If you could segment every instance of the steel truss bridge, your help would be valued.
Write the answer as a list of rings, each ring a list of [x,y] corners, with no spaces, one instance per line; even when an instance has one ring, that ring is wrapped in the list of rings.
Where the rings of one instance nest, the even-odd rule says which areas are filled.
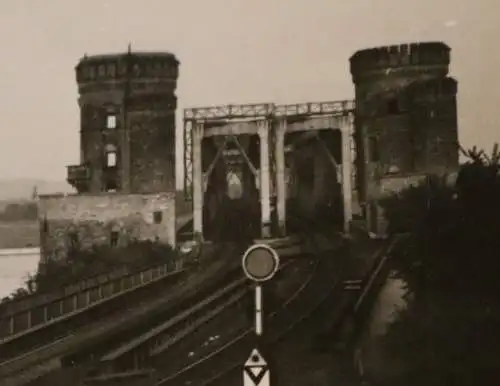
[[[184,110],[184,187],[186,199],[193,201],[193,231],[203,238],[203,217],[204,195],[215,165],[219,161],[228,142],[233,142],[247,165],[254,175],[260,190],[261,220],[261,237],[270,237],[270,214],[274,201],[278,219],[279,236],[285,236],[286,209],[285,152],[285,137],[292,133],[298,133],[300,139],[316,138],[321,149],[328,157],[333,166],[339,171],[339,178],[342,182],[342,190],[344,209],[344,220],[346,228],[352,216],[352,206],[351,199],[354,174],[352,164],[354,154],[353,123],[355,103],[351,100],[328,102],[315,102],[280,105],[268,103],[189,108]],[[342,159],[335,159],[317,134],[326,130],[340,130],[342,134]],[[241,137],[255,134],[259,139],[259,168],[256,168],[243,145]],[[207,168],[203,165],[204,153],[202,143],[205,138],[213,139],[218,150]]]

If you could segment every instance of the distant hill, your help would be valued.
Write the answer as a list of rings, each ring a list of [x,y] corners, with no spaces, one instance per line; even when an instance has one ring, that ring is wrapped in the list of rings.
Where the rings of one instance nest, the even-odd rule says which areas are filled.
[[[26,221],[6,222],[0,221],[0,249],[35,247],[38,247],[40,243],[40,234],[38,221]]]
[[[37,205],[32,201],[33,187],[37,186],[37,194],[46,194],[59,192],[64,193],[73,192],[71,186],[64,181],[54,181],[38,179],[0,179],[0,249],[7,248],[13,248],[34,247],[39,245],[39,226],[36,217],[36,209],[33,213],[33,205]]]
[[[55,181],[39,179],[0,179],[0,201],[23,200],[31,198],[34,186],[37,187],[38,194],[47,194],[60,192],[61,193],[68,193],[73,192],[73,188],[65,181]]]

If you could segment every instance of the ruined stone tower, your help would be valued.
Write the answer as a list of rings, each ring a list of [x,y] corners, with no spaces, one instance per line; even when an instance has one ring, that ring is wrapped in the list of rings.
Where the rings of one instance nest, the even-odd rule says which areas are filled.
[[[448,76],[450,59],[450,49],[446,44],[438,42],[426,42],[366,49],[356,52],[350,59],[351,74],[355,87],[356,110],[355,125],[357,187],[368,229],[375,233],[384,233],[384,222],[382,210],[378,204],[379,199],[423,179],[430,174],[445,174],[455,171],[458,166],[457,123],[457,110],[456,103],[457,81]]]
[[[81,193],[115,192],[128,193],[147,193],[175,191],[175,113],[177,101],[175,93],[177,83],[179,62],[172,53],[141,53],[129,52],[124,54],[92,56],[82,58],[76,67],[76,76],[79,90],[80,122],[80,164],[68,167],[68,182]]]

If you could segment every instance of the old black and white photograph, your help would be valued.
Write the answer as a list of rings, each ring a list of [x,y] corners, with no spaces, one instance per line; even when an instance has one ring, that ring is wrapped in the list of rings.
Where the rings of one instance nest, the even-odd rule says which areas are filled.
[[[500,386],[500,111],[499,4],[485,0],[349,0],[182,0],[1,0],[0,13],[0,386]]]

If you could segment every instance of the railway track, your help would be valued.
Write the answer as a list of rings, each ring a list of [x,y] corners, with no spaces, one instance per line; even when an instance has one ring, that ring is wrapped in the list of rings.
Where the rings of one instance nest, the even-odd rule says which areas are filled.
[[[184,267],[177,269],[171,267],[170,272],[165,265],[157,267],[162,270],[161,275],[156,269],[154,278],[151,269],[145,271],[150,273],[147,281],[136,282],[134,286],[111,295],[99,300],[94,299],[89,305],[61,315],[42,324],[37,325],[32,328],[10,336],[0,339],[0,372],[5,363],[27,352],[34,351],[72,334],[83,326],[87,325],[93,320],[119,312],[123,307],[125,297],[128,304],[134,304],[148,297],[160,290],[174,285],[187,275],[188,269]],[[56,308],[60,311],[65,307],[61,301]],[[144,279],[140,276],[141,272],[137,272],[134,277]],[[112,284],[121,284],[115,280]],[[69,300],[74,303],[77,298]]]
[[[187,277],[177,283],[179,290],[165,296],[158,296],[158,291],[153,299],[141,299],[137,307],[102,320],[93,320],[91,324],[86,326],[79,330],[73,331],[71,335],[42,347],[24,354],[0,365],[0,372],[1,384],[16,386],[25,385],[44,385],[63,386],[75,381],[75,376],[70,374],[81,373],[80,369],[89,367],[94,357],[99,355],[108,350],[110,346],[130,337],[131,331],[148,329],[155,321],[166,315],[171,315],[179,312],[182,307],[188,306],[207,289],[207,285],[198,279]],[[224,264],[229,264],[222,258],[221,262],[207,264],[207,273],[202,272],[198,274],[207,277],[214,276],[214,281],[220,280],[221,276],[228,275],[236,271],[237,264],[229,270],[224,268]],[[225,256],[238,249],[234,246],[224,246],[225,248],[216,249],[213,253]]]
[[[50,331],[45,334],[41,331],[38,335],[44,334],[40,339],[34,340],[35,337],[31,337],[34,342],[28,341],[18,342],[14,341],[0,347],[3,357],[0,363],[0,378],[2,379],[18,372],[23,371],[63,352],[73,346],[79,335],[83,333],[88,333],[92,334],[95,327],[95,319],[116,318],[122,314],[125,300],[121,299],[119,304],[112,302],[105,307],[104,304],[97,309],[89,310],[88,314],[81,317],[78,324],[68,321],[71,325],[62,322]],[[152,291],[156,293],[161,290],[167,290],[180,284],[186,278],[187,270],[172,273],[171,276],[162,278],[163,282],[148,288],[149,292],[141,291],[131,292],[127,298],[127,304],[131,307],[139,307],[151,300],[153,295]]]
[[[237,368],[241,368],[256,343],[251,329],[247,329],[223,345],[218,349],[175,372],[167,373],[166,369],[154,380],[145,381],[134,383],[134,386],[144,386],[148,385],[163,386],[216,386],[226,385],[221,381],[225,375]],[[298,293],[279,312],[275,312],[268,317],[265,325],[269,345],[273,345],[297,327],[316,310],[327,297],[341,274],[342,261],[326,254],[319,259],[313,274]]]
[[[110,385],[119,380],[123,383],[139,377],[149,378],[153,373],[154,369],[169,372],[178,370],[187,362],[196,360],[195,351],[212,350],[225,340],[219,335],[227,335],[231,332],[239,332],[246,329],[251,322],[252,315],[248,312],[253,306],[251,294],[252,284],[240,274],[240,277],[217,291],[196,305],[144,334],[120,346],[104,355],[100,361],[101,374],[86,380],[86,384]],[[275,286],[279,287],[280,283],[289,284],[284,292],[296,292],[298,287],[303,280],[290,285],[289,276],[300,267],[304,272],[311,265],[309,260],[286,260],[277,275],[289,280],[276,280]],[[230,327],[228,332],[227,326],[222,333],[219,328],[225,325]],[[295,276],[302,278],[301,274]]]
[[[340,367],[347,365],[339,359],[340,352],[335,351],[338,355],[334,357],[329,351],[334,345],[336,350],[343,350],[336,344],[341,339],[350,338],[342,336],[342,326],[347,316],[357,312],[360,304],[365,303],[364,308],[369,308],[370,301],[366,297],[366,293],[376,291],[373,282],[383,280],[385,274],[380,274],[393,247],[394,243],[380,243],[376,248],[372,249],[373,258],[371,263],[356,262],[351,259],[342,267],[336,280],[330,282],[330,287],[313,311],[296,324],[271,337],[265,357],[271,366],[272,382],[273,386],[294,386],[314,384],[329,384],[336,381],[345,384],[341,380],[345,374],[346,369]],[[192,386],[214,386],[237,385],[241,384],[243,361],[221,369],[216,375],[204,381],[191,383]],[[345,290],[344,280],[354,275],[363,279],[363,285],[360,291]],[[249,354],[248,352],[243,357],[245,361]]]

